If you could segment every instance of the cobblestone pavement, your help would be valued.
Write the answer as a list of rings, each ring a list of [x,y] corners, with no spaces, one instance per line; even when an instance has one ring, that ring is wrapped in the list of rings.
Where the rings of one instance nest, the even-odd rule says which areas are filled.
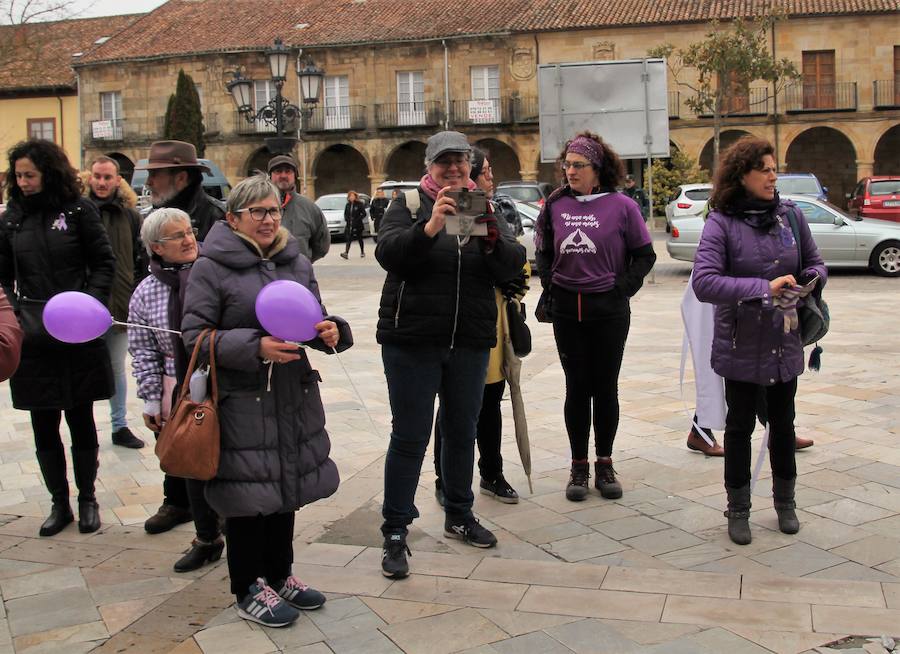
[[[297,513],[295,573],[330,596],[327,604],[287,629],[269,630],[239,620],[230,605],[224,561],[190,574],[176,575],[171,566],[192,537],[190,524],[158,536],[146,536],[141,525],[161,502],[161,475],[151,447],[136,451],[111,446],[106,403],[95,406],[102,443],[98,489],[104,526],[101,532],[82,536],[73,525],[54,538],[38,539],[36,530],[50,507],[34,456],[29,416],[11,408],[5,384],[0,393],[0,652],[266,653],[387,652],[632,653],[802,653],[846,635],[900,634],[900,450],[897,446],[900,375],[895,368],[899,348],[897,280],[878,279],[861,271],[834,273],[827,289],[834,322],[826,342],[823,371],[802,376],[797,407],[798,433],[816,439],[815,447],[797,454],[800,533],[793,537],[778,533],[765,471],[754,498],[752,545],[738,548],[728,540],[723,515],[722,462],[685,450],[687,420],[678,385],[681,339],[679,304],[690,267],[668,259],[659,240],[660,259],[654,277],[633,303],[633,319],[621,380],[622,419],[613,457],[626,492],[620,501],[603,501],[595,491],[583,503],[568,503],[563,493],[570,458],[562,421],[563,379],[549,327],[531,321],[535,351],[523,362],[533,461],[533,492],[529,492],[509,427],[503,445],[507,477],[523,497],[519,505],[506,505],[476,494],[476,513],[501,541],[495,550],[479,551],[442,537],[442,516],[434,499],[430,459],[426,459],[417,501],[421,514],[410,534],[412,577],[394,582],[380,575],[379,517],[383,464],[390,419],[374,324],[383,273],[372,258],[341,260],[337,249],[316,267],[327,306],[353,324],[357,345],[340,358],[313,355],[321,372],[333,452],[343,480],[338,493]],[[139,402],[129,402],[130,426],[142,433]],[[343,370],[344,365],[377,427],[373,427]],[[506,425],[512,425],[508,402],[503,402]]]

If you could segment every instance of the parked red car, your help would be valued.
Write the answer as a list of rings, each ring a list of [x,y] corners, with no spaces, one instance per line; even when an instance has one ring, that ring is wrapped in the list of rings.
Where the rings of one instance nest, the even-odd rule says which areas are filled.
[[[873,218],[900,222],[900,176],[873,176],[862,179],[848,199],[848,210],[853,214],[865,218]]]

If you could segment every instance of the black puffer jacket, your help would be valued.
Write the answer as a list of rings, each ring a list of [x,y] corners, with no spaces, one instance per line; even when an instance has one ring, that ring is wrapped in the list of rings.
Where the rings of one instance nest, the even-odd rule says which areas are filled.
[[[375,257],[388,272],[382,292],[376,338],[380,344],[458,346],[489,349],[495,345],[497,312],[494,288],[496,283],[511,279],[520,273],[525,262],[525,250],[512,236],[508,229],[502,229],[492,253],[483,254],[479,238],[473,238],[464,247],[459,247],[457,238],[443,231],[431,239],[424,232],[424,227],[430,218],[434,202],[419,188],[420,206],[414,218],[407,208],[404,194],[392,201],[382,221]]]
[[[94,204],[84,198],[58,208],[45,207],[40,198],[33,196],[22,203],[11,201],[9,209],[0,220],[0,282],[17,311],[25,332],[20,365],[10,381],[14,407],[21,409],[65,409],[110,397],[113,391],[110,359],[105,343],[99,339],[78,345],[59,343],[40,329],[40,317],[44,303],[57,293],[72,290],[87,292],[105,304],[108,300],[114,273],[114,257],[100,217]],[[13,281],[17,281],[17,294],[12,293]]]

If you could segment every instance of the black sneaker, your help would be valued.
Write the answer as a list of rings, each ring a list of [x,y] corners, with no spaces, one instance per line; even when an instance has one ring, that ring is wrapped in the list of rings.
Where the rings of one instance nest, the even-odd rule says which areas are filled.
[[[488,548],[496,546],[497,539],[492,532],[480,525],[480,521],[473,517],[464,521],[455,523],[450,521],[445,521],[444,535],[449,538],[460,540],[473,546],[481,548]]]
[[[485,495],[490,496],[501,502],[509,504],[515,504],[519,502],[519,497],[517,493],[505,479],[501,473],[494,481],[487,481],[482,478],[480,482],[480,492]]]
[[[145,446],[145,442],[133,434],[128,427],[124,427],[117,430],[112,433],[112,443],[115,445],[133,449],[140,449]]]
[[[621,498],[623,493],[621,484],[616,478],[611,458],[602,458],[595,461],[595,472],[596,476],[595,483],[596,488],[600,491],[602,497],[609,499],[617,499]]]
[[[565,491],[566,498],[571,501],[582,501],[588,496],[590,472],[589,464],[586,462],[581,463],[577,462],[573,462],[571,467],[570,478]]]
[[[412,555],[406,543],[406,537],[402,534],[391,534],[386,536],[383,545],[382,568],[382,572],[385,577],[399,579],[407,577],[409,573],[409,567],[407,559],[407,555]]]

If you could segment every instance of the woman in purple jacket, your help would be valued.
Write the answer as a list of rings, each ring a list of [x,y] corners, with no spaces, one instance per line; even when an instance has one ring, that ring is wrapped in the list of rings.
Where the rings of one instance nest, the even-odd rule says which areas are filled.
[[[765,140],[750,138],[739,140],[724,153],[715,177],[709,216],[696,254],[692,285],[699,300],[716,305],[711,361],[714,371],[725,379],[727,411],[725,434],[725,483],[728,499],[728,527],[730,539],[738,545],[752,542],[749,525],[751,436],[754,428],[757,391],[763,386],[768,404],[774,503],[782,533],[796,533],[799,529],[794,500],[796,472],[795,458],[794,405],[798,377],[804,369],[803,347],[796,321],[796,308],[789,298],[797,296],[798,284],[816,284],[815,292],[821,292],[827,272],[803,214],[790,202],[780,200],[775,185],[777,177],[773,146]],[[791,214],[797,224],[800,243],[796,243],[791,226]]]
[[[583,501],[589,493],[590,464],[588,459],[591,424],[595,432],[595,485],[605,499],[620,499],[623,488],[615,476],[611,456],[619,418],[618,379],[630,322],[629,298],[636,294],[657,258],[639,207],[633,200],[615,190],[624,177],[624,166],[615,152],[597,136],[586,131],[567,142],[559,161],[567,183],[552,193],[541,210],[535,229],[536,263],[544,290],[538,309],[540,321],[552,321],[557,348],[566,379],[565,422],[572,454],[572,468],[565,496],[572,501]]]

